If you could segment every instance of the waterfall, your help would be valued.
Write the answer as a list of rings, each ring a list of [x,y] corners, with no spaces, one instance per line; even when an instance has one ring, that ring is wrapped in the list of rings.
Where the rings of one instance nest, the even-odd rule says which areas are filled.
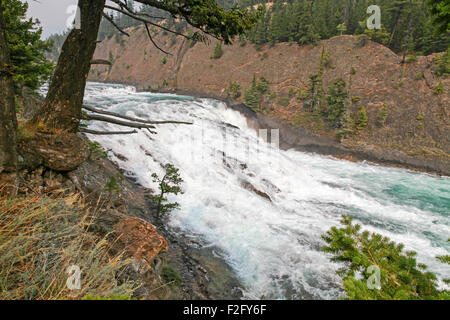
[[[450,276],[449,267],[435,260],[436,255],[450,254],[447,240],[450,234],[450,179],[397,168],[385,167],[363,162],[355,163],[324,156],[292,150],[283,151],[276,148],[276,133],[267,144],[264,135],[248,126],[245,117],[218,101],[166,94],[138,93],[131,87],[93,83],[88,83],[85,102],[97,108],[150,120],[181,120],[194,122],[193,126],[171,125],[158,126],[156,136],[145,130],[133,135],[113,136],[88,136],[108,150],[109,157],[142,185],[157,190],[152,180],[151,173],[163,174],[161,165],[171,163],[180,169],[184,193],[170,200],[180,203],[180,208],[170,214],[169,225],[171,229],[194,238],[204,246],[209,246],[228,263],[245,286],[244,298],[301,299],[334,299],[343,295],[341,280],[335,273],[339,265],[330,261],[330,256],[320,251],[324,243],[321,237],[331,226],[337,226],[342,214],[350,215],[367,230],[380,233],[404,244],[406,249],[417,251],[418,261],[426,264],[442,278]],[[117,126],[106,123],[94,122],[89,127],[98,130],[122,130]]]

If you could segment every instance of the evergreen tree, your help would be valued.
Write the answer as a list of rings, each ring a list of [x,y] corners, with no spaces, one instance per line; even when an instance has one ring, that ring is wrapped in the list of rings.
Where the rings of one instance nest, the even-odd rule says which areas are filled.
[[[358,117],[355,124],[356,124],[356,129],[358,130],[362,130],[367,127],[368,123],[368,119],[365,107],[363,105],[360,110],[358,114]]]
[[[340,34],[341,35],[347,31],[347,27],[346,27],[345,23],[341,23],[343,24],[339,24],[337,27],[337,29]]]
[[[327,105],[323,113],[327,119],[330,123],[332,127],[337,128],[342,127],[342,120],[347,109],[348,94],[345,89],[346,85],[345,81],[338,77],[334,82],[328,89],[328,94],[326,98]]]
[[[346,138],[353,133],[353,124],[352,113],[347,109],[341,119],[340,124],[340,128],[337,133],[337,137],[340,139],[344,139]]]
[[[216,59],[220,59],[222,56],[224,52],[223,53],[222,44],[221,42],[218,42],[215,48],[213,57],[211,58]]]
[[[258,108],[260,101],[260,95],[258,91],[258,87],[256,81],[256,77],[254,76],[253,78],[251,87],[245,92],[245,101],[248,106],[254,109]]]
[[[322,73],[314,74],[309,76],[309,87],[306,93],[306,98],[304,101],[304,105],[306,110],[312,112],[320,112],[320,108],[322,100],[323,91],[322,80]]]
[[[179,169],[175,167],[171,164],[165,164],[164,167],[165,173],[163,177],[160,179],[156,173],[152,173],[153,182],[159,183],[158,184],[160,192],[157,196],[153,196],[152,199],[155,203],[157,205],[156,210],[157,210],[156,215],[157,219],[173,210],[179,208],[179,204],[177,202],[171,203],[167,203],[167,195],[170,194],[178,195],[183,193],[180,186],[183,181],[179,173]]]
[[[378,234],[365,231],[361,232],[361,226],[352,222],[352,218],[343,216],[341,223],[343,228],[332,227],[323,238],[327,244],[323,249],[326,252],[332,254],[332,261],[343,263],[343,267],[336,272],[343,278],[343,285],[348,299],[357,300],[427,300],[431,299],[450,300],[450,294],[449,290],[439,290],[436,275],[428,271],[426,265],[417,263],[416,258],[416,252],[410,251],[404,252],[404,246],[393,242],[388,238]],[[442,262],[448,264],[450,260],[449,256],[437,257]]]
[[[427,3],[431,8],[431,12],[433,15],[433,19],[432,17],[433,23],[437,26],[436,32],[441,33],[448,33],[450,29],[450,2],[447,0],[428,0]]]
[[[377,121],[378,126],[383,127],[385,123],[386,119],[388,115],[387,107],[386,104],[384,104],[378,116]]]
[[[24,85],[34,90],[47,80],[54,66],[45,58],[44,54],[51,49],[51,43],[40,40],[42,31],[38,20],[26,19],[26,13],[29,5],[18,0],[8,0],[10,1],[1,0],[4,8],[4,13],[3,15],[6,33],[13,69],[13,79],[16,87]]]
[[[273,6],[269,9],[264,8],[258,9],[264,12],[255,28],[247,33],[248,39],[259,46],[267,42],[274,44],[280,42],[298,43],[302,45],[315,43],[321,39],[326,39],[344,33],[353,35],[364,34],[371,40],[387,45],[396,52],[404,54],[414,52],[426,55],[435,52],[441,52],[446,50],[450,41],[450,32],[445,32],[443,25],[448,29],[447,24],[444,24],[449,5],[443,5],[444,1],[433,1],[442,4],[427,6],[422,0],[379,0],[373,3],[379,5],[382,12],[382,29],[366,30],[368,16],[366,12],[368,2],[362,1],[334,0],[275,0]],[[257,3],[267,3],[263,0],[258,1],[241,1],[241,7],[251,6]],[[440,19],[441,23],[433,22],[433,11],[435,18]],[[441,35],[435,35],[440,25]]]

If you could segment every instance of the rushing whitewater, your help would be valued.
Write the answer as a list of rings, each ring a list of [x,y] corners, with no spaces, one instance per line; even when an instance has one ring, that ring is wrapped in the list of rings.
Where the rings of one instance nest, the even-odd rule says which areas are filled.
[[[450,179],[401,169],[384,167],[366,163],[354,163],[292,150],[278,151],[275,144],[266,143],[263,135],[248,126],[245,118],[222,103],[214,100],[162,94],[137,93],[130,87],[90,83],[86,92],[86,103],[98,108],[145,119],[192,121],[193,125],[158,125],[156,136],[143,129],[134,135],[104,136],[89,135],[90,139],[100,142],[109,152],[109,157],[142,185],[156,189],[151,177],[151,173],[163,174],[161,165],[171,163],[179,168],[184,181],[183,194],[172,200],[180,203],[181,208],[170,215],[169,223],[172,229],[194,238],[205,246],[210,246],[229,263],[243,284],[245,298],[302,299],[333,299],[342,296],[341,282],[335,271],[339,266],[331,261],[320,249],[325,243],[320,238],[331,226],[338,225],[342,213],[352,215],[365,229],[383,234],[398,242],[405,243],[406,249],[418,251],[418,261],[426,264],[441,277],[450,277],[449,268],[435,260],[434,256],[449,254],[450,220]],[[95,122],[89,128],[99,130],[125,130],[112,124]]]

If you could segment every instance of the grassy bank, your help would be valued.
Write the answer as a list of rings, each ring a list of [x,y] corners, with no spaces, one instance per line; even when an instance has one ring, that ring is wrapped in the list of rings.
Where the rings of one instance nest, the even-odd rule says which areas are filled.
[[[131,260],[124,258],[124,252],[118,252],[114,248],[114,239],[108,235],[102,236],[89,231],[96,215],[95,210],[84,205],[82,198],[79,194],[56,196],[29,196],[10,199],[0,197],[0,299],[82,299],[88,297],[104,297],[126,298],[131,296],[138,284],[127,280],[121,283],[118,279],[123,269]],[[67,285],[70,266],[78,266],[81,271],[81,284],[79,290],[70,290]]]

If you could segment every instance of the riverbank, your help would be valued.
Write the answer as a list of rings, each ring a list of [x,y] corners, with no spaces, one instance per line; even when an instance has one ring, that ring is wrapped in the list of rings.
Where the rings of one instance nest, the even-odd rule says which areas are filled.
[[[86,134],[81,134],[89,146],[89,158],[74,170],[69,172],[53,171],[42,165],[21,169],[19,173],[21,187],[19,197],[30,192],[43,199],[76,194],[87,210],[95,216],[90,231],[101,236],[112,234],[118,235],[118,239],[111,241],[113,250],[119,252],[126,248],[127,254],[133,258],[134,262],[126,268],[124,277],[141,284],[134,294],[134,298],[153,299],[240,299],[242,285],[224,259],[220,259],[220,250],[210,247],[206,247],[167,226],[165,221],[157,221],[156,216],[156,209],[150,198],[154,191],[140,185],[115,163],[107,157],[108,151],[90,142]],[[26,94],[20,101],[21,108],[18,116],[22,124],[33,116],[42,100],[39,96]]]
[[[113,39],[105,39],[98,45],[95,57],[101,59],[111,58],[112,67],[94,66],[88,79],[134,85],[145,91],[178,93],[201,97],[209,97],[228,102],[229,106],[246,103],[246,96],[251,90],[255,79],[256,85],[264,82],[264,91],[258,93],[258,103],[252,107],[258,111],[258,127],[283,126],[283,147],[326,154],[356,161],[369,161],[386,165],[399,166],[441,175],[450,175],[449,133],[447,124],[450,78],[437,74],[436,69],[442,55],[438,53],[427,56],[420,56],[406,63],[401,63],[402,58],[383,45],[369,41],[362,43],[356,36],[344,35],[321,41],[317,46],[302,46],[286,43],[256,47],[248,43],[244,45],[237,43],[223,48],[224,54],[220,59],[210,59],[215,42],[212,38],[211,46],[198,43],[192,47],[180,39],[169,40],[167,36],[157,35],[157,42],[171,44],[167,50],[178,53],[173,56],[166,56],[144,39],[140,27],[130,29],[130,37],[125,39],[126,45],[122,46]],[[314,115],[308,106],[307,97],[310,86],[310,77],[321,71],[323,93],[320,98],[325,100],[336,79],[342,79],[346,84],[348,119],[350,134],[344,139],[338,140],[339,132],[324,116]],[[358,115],[364,107],[367,119],[364,127],[357,128]]]
[[[450,176],[450,165],[445,159],[437,158],[415,157],[397,149],[384,149],[375,145],[355,145],[343,143],[336,138],[318,135],[313,133],[304,127],[291,125],[285,121],[255,111],[251,108],[242,103],[238,103],[230,98],[224,98],[218,95],[201,93],[201,90],[196,91],[176,89],[158,90],[148,91],[141,83],[130,81],[97,81],[95,82],[126,85],[135,87],[137,92],[165,93],[189,96],[200,98],[214,99],[224,103],[230,108],[242,114],[247,119],[249,126],[256,130],[263,129],[279,129],[280,148],[283,150],[292,149],[305,152],[310,152],[354,162],[367,161],[379,165],[396,167],[443,176]]]
[[[122,206],[121,212],[125,215],[122,219],[136,217],[156,226],[156,231],[168,241],[168,252],[159,255],[163,261],[162,272],[164,291],[159,293],[159,299],[237,299],[241,296],[239,290],[242,286],[224,260],[217,257],[213,252],[213,248],[206,248],[168,227],[163,223],[156,221],[155,216],[155,208],[149,197],[153,190],[147,189],[139,185],[114,163],[105,157],[101,157],[87,161],[70,175],[78,181],[83,192],[94,197],[101,197],[105,186],[111,177],[123,177],[123,179],[117,179],[117,187],[120,191],[115,202]],[[102,221],[102,226],[106,231],[119,221],[107,216]],[[175,285],[164,286],[164,282],[174,281]]]

